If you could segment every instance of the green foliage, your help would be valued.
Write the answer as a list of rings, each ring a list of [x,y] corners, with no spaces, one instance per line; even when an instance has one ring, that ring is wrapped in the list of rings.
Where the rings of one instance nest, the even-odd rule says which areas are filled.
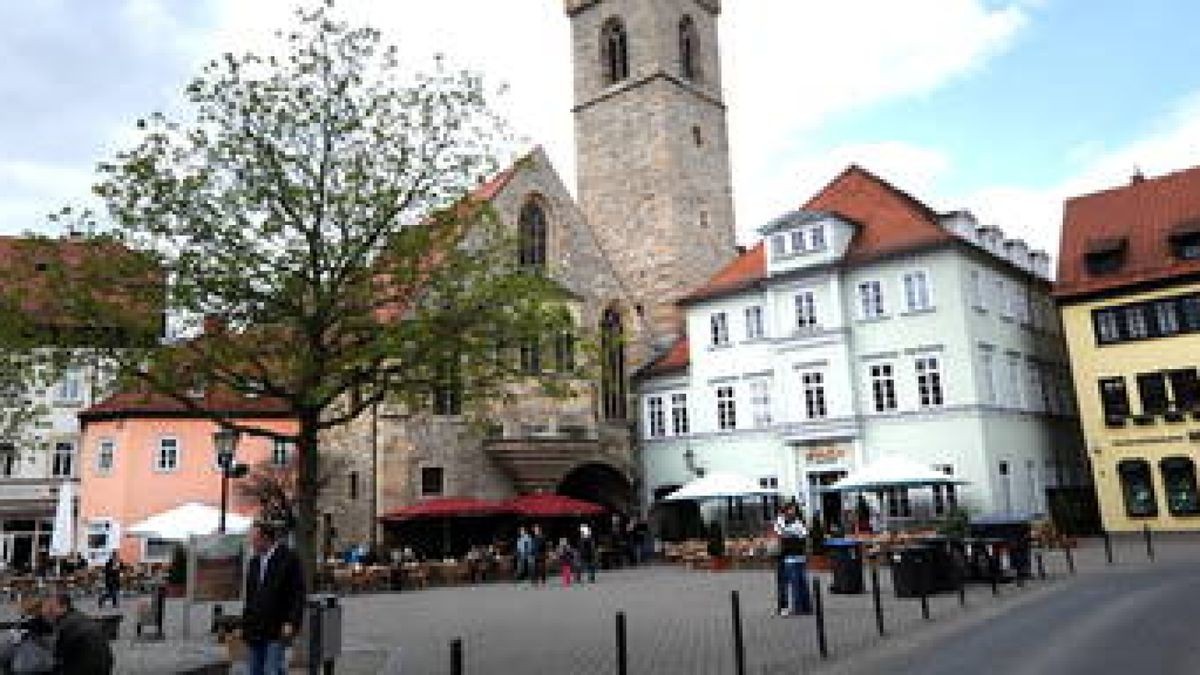
[[[959,508],[955,508],[948,512],[943,520],[938,526],[938,533],[953,538],[963,538],[968,536],[970,527],[970,515],[965,509]]]
[[[437,63],[431,72],[405,79],[396,52],[372,27],[351,27],[335,18],[332,1],[299,13],[296,28],[279,34],[283,55],[226,54],[209,62],[185,89],[189,112],[176,120],[158,112],[136,122],[140,141],[101,166],[95,191],[107,208],[106,218],[64,210],[58,221],[83,234],[64,257],[60,240],[30,239],[30,259],[46,261],[35,275],[10,264],[2,281],[0,351],[12,358],[52,344],[59,360],[97,359],[111,367],[117,382],[161,394],[246,434],[280,438],[297,443],[297,538],[305,560],[311,560],[319,475],[316,440],[321,431],[344,424],[378,403],[399,404],[412,411],[427,410],[437,394],[452,390],[468,411],[509,395],[515,383],[543,385],[545,394],[572,394],[572,377],[532,383],[512,356],[516,346],[572,329],[571,300],[548,278],[518,269],[513,235],[472,191],[498,170],[497,156],[510,140],[505,126],[492,112],[480,77]],[[297,434],[280,434],[202,407],[189,393],[199,388],[272,398],[299,420]],[[195,336],[205,316],[221,317],[222,329],[163,345],[154,339],[165,311],[182,336]],[[98,332],[75,341],[80,326]],[[42,293],[38,303],[23,294]]]

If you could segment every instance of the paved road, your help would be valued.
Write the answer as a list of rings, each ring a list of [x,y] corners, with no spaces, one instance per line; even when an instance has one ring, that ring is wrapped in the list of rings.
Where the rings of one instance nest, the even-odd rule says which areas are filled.
[[[869,663],[854,664],[843,672],[935,675],[983,672],[993,675],[1152,673],[1157,675],[1192,674],[1200,672],[1200,641],[1197,637],[1197,617],[1200,604],[1200,564],[1183,560],[1133,568],[1118,568],[1081,577],[1033,602],[1024,603],[973,625],[962,625],[911,644],[899,644],[872,656]]]

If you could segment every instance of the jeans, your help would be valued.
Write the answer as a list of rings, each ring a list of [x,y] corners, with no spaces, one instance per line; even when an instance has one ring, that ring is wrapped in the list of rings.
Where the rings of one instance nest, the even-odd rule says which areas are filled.
[[[811,604],[806,575],[806,563],[802,560],[782,560],[777,571],[779,609],[789,608],[794,613],[807,614],[812,612]]]
[[[105,587],[101,593],[98,600],[98,607],[103,608],[106,600],[111,601],[113,607],[116,608],[119,606],[119,587],[114,586],[110,587]]]
[[[526,554],[518,555],[516,567],[516,576],[517,580],[521,580],[532,577],[534,565],[532,556]]]
[[[582,583],[582,577],[585,569],[587,570],[589,583],[595,583],[596,577],[596,563],[593,561],[583,561],[576,564],[574,568],[575,578],[576,583]]]
[[[286,650],[282,641],[252,641],[247,644],[248,650],[247,675],[287,675],[285,659]]]

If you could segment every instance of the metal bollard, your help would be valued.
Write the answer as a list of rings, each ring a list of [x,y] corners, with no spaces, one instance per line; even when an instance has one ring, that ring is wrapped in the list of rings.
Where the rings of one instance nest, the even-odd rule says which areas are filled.
[[[1040,551],[1036,555],[1036,561],[1039,578],[1044,581],[1047,578],[1043,555]]]
[[[737,675],[746,675],[745,649],[740,604],[740,593],[735,590],[731,592],[731,601],[733,636],[735,665],[735,671]]]
[[[1151,531],[1149,524],[1144,524],[1144,535],[1147,553],[1149,560],[1154,562],[1155,558],[1155,553],[1152,542]]]
[[[928,621],[931,619],[928,595],[928,589],[922,586],[920,596],[920,607],[921,605],[922,618]]]
[[[616,649],[617,671],[618,675],[627,675],[628,668],[626,617],[624,612],[617,612],[616,617]]]
[[[1102,535],[1104,542],[1107,564],[1111,565],[1114,562],[1112,545],[1110,533],[1106,529],[1102,531]]]
[[[817,578],[812,579],[813,603],[813,607],[815,614],[815,624],[817,635],[819,651],[822,658],[828,658],[828,649],[824,616],[823,600],[821,590],[820,580]]]
[[[871,573],[872,593],[877,629],[880,636],[885,635],[884,616],[881,601],[881,596],[879,584],[878,564],[871,566]]]
[[[1069,573],[1073,575],[1076,573],[1072,550],[1070,546],[1064,543],[1064,551],[1065,557],[1067,564]]]
[[[999,593],[998,585],[1000,572],[999,565],[999,561],[993,551],[989,549],[988,554],[988,563],[990,580],[993,596],[997,596]]]
[[[321,675],[322,665],[324,660],[323,649],[324,642],[322,621],[323,615],[319,601],[314,601],[310,599],[307,604],[310,621],[307,660],[307,671],[309,675]]]
[[[958,587],[957,589],[960,607],[966,607],[966,595],[965,574],[960,574],[958,580]]]
[[[463,646],[463,642],[461,638],[454,638],[450,644],[450,669],[451,675],[463,675],[464,671]]]

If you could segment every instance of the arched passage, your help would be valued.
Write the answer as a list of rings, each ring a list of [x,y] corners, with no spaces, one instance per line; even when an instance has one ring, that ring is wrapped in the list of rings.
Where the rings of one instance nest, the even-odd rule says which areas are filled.
[[[559,482],[556,490],[558,494],[580,499],[601,505],[615,512],[628,514],[634,505],[634,496],[633,487],[628,478],[618,469],[603,463],[587,463],[578,466],[567,472]]]

